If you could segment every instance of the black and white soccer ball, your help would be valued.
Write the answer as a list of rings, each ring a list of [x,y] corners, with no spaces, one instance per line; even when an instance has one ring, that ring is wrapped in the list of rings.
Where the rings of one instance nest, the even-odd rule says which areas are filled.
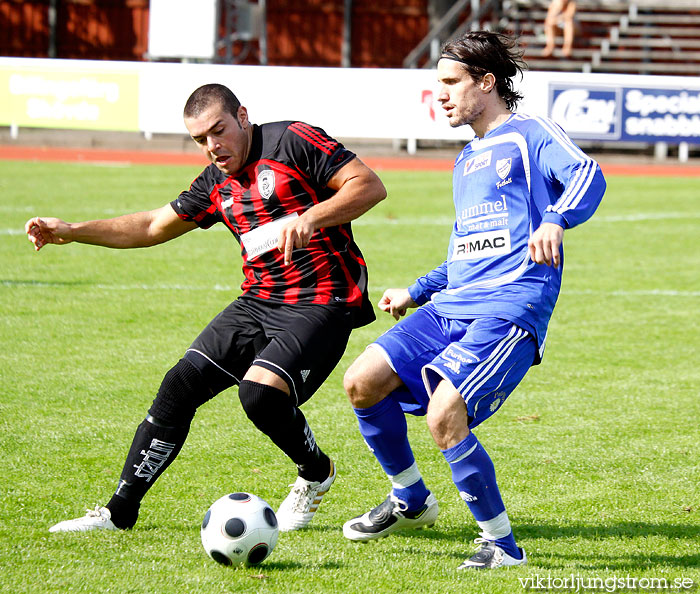
[[[279,532],[277,518],[271,507],[262,499],[250,493],[237,492],[223,496],[212,504],[204,516],[201,528],[201,539],[205,550],[210,557],[219,563],[226,565],[257,565],[268,557],[277,543]]]

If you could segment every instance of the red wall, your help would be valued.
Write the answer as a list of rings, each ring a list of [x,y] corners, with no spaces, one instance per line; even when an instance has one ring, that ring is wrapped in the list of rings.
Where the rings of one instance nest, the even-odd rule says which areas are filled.
[[[74,59],[143,60],[148,48],[148,26],[149,0],[57,0],[56,57]],[[268,63],[274,65],[341,66],[344,10],[344,0],[267,0],[267,27]],[[428,31],[427,0],[354,0],[352,15],[352,46],[351,65],[355,67],[401,67],[403,59]],[[48,0],[0,0],[0,55],[23,57],[48,57],[49,45]],[[258,63],[257,52],[252,52],[244,63]]]

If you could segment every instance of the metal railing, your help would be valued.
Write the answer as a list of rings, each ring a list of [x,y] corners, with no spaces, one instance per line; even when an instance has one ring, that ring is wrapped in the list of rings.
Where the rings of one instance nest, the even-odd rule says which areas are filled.
[[[468,30],[474,30],[482,28],[482,18],[486,15],[490,15],[498,11],[501,3],[496,0],[457,0],[452,6],[431,29],[428,33],[406,57],[403,62],[404,68],[417,68],[421,66],[425,68],[434,67],[439,57],[442,44],[449,39],[459,36]],[[468,18],[459,23],[459,16],[468,9]]]

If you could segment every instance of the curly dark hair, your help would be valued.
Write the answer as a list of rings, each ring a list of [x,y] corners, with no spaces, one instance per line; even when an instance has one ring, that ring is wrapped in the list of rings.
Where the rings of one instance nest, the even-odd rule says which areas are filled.
[[[213,104],[219,104],[228,112],[236,118],[241,103],[235,95],[228,87],[215,83],[204,85],[195,90],[190,96],[187,101],[184,108],[184,118],[190,118],[197,117]]]
[[[470,31],[458,38],[449,41],[444,44],[441,51],[441,57],[458,61],[463,65],[473,79],[478,82],[489,72],[495,76],[497,92],[504,101],[509,110],[513,111],[523,96],[513,88],[513,77],[522,73],[527,67],[522,58],[522,53],[517,47],[517,41],[513,38],[501,33],[489,31]]]

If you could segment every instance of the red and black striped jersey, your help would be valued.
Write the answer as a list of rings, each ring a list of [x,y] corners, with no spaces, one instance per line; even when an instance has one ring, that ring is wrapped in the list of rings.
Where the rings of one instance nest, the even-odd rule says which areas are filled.
[[[326,184],[338,170],[355,158],[354,154],[319,128],[300,122],[286,121],[253,126],[251,151],[246,163],[235,176],[228,176],[211,163],[171,205],[181,219],[195,222],[202,228],[208,228],[217,222],[225,224],[240,243],[245,280],[242,285],[243,294],[276,303],[297,304],[343,305],[351,309],[356,327],[368,323],[375,318],[367,296],[367,270],[363,256],[354,241],[350,223],[316,230],[307,248],[295,248],[291,264],[285,266],[283,256],[276,247],[279,232],[284,223],[335,194]]]

